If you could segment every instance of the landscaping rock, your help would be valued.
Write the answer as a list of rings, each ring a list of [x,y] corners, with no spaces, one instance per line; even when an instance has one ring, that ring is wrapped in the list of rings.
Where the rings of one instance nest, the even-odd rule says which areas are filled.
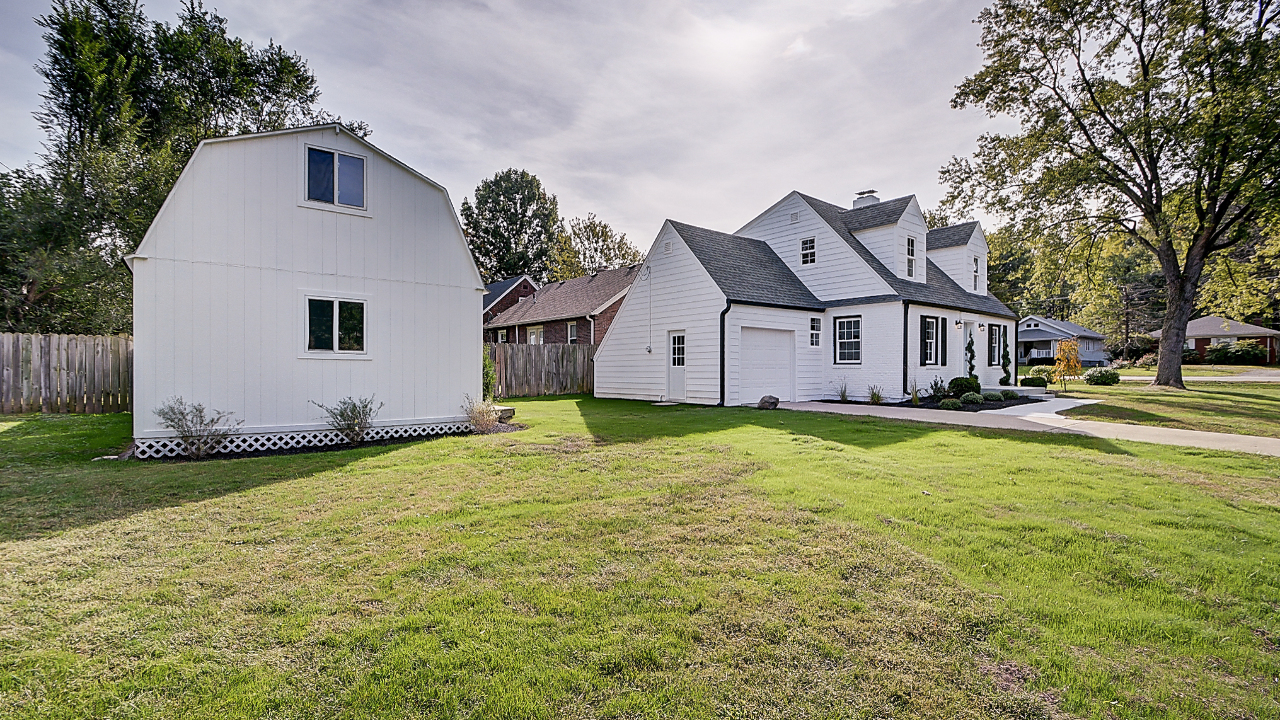
[[[758,409],[765,409],[770,410],[778,408],[779,400],[777,397],[770,395],[764,395],[757,404]]]

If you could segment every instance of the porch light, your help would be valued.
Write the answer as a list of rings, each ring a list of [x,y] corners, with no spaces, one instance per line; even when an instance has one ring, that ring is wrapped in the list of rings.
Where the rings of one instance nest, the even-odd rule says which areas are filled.
[[[963,321],[958,319],[955,322],[955,329],[960,330],[963,328]]]
[[[979,323],[978,326],[978,330],[981,331],[985,331],[985,323]]]

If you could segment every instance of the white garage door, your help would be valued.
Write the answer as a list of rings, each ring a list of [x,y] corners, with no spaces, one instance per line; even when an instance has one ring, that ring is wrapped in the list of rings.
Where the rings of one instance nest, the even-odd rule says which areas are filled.
[[[773,395],[784,401],[792,401],[794,333],[790,331],[743,327],[741,333],[740,384],[739,398],[742,404],[755,404],[763,395]]]

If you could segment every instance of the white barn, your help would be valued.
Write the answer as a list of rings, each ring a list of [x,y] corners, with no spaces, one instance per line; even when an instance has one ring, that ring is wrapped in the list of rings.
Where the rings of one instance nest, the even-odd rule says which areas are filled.
[[[152,410],[173,396],[233,413],[245,424],[227,452],[338,443],[313,401],[333,406],[340,398],[373,396],[384,404],[370,438],[434,434],[467,430],[463,396],[481,394],[483,284],[445,189],[339,125],[329,125],[206,140],[196,150],[134,254],[126,258],[134,276],[134,445],[140,458],[178,454],[179,448]]]
[[[842,384],[851,398],[866,399],[874,385],[888,401],[905,399],[914,385],[925,391],[934,378],[948,379],[967,374],[965,345],[973,337],[975,373],[984,387],[996,387],[1006,372],[1001,365],[1005,349],[1014,347],[1017,316],[987,292],[987,247],[981,227],[976,221],[929,231],[914,195],[881,202],[873,196],[860,197],[848,210],[794,191],[732,235],[670,221],[665,222],[595,358],[595,396],[727,405],[754,404],[765,394],[796,401],[838,398]]]

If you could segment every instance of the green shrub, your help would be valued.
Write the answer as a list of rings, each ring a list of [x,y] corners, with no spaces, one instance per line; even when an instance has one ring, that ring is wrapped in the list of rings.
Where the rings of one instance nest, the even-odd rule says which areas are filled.
[[[969,393],[973,393],[977,394],[981,393],[981,388],[980,381],[975,378],[965,377],[955,377],[948,384],[948,390],[950,395],[954,397],[959,397]]]
[[[1108,368],[1096,367],[1085,372],[1084,377],[1085,382],[1090,385],[1103,385],[1108,386],[1120,383],[1120,375],[1116,370]]]
[[[1136,365],[1142,368],[1149,368],[1156,365],[1158,361],[1158,353],[1148,353],[1137,360]]]
[[[1000,393],[1002,398],[1005,400],[1014,400],[1020,397],[1019,393],[1012,390],[1002,390]]]
[[[997,391],[990,391],[982,393],[982,396],[985,401],[994,402],[999,402],[1004,399],[1002,393]]]
[[[495,363],[491,355],[488,347],[482,347],[483,364],[482,369],[483,393],[483,399],[491,402],[494,398],[497,383],[496,368]]]
[[[1212,345],[1207,349],[1205,359],[1214,364],[1243,365],[1254,365],[1266,363],[1268,351],[1256,341],[1250,340],[1241,340],[1236,342]]]
[[[1024,387],[1034,387],[1047,388],[1048,382],[1042,377],[1029,376],[1022,379],[1020,385]]]
[[[930,383],[929,389],[927,394],[930,399],[936,401],[940,401],[946,397],[947,393],[947,385],[940,376],[936,376]]]
[[[1184,349],[1182,355],[1182,362],[1184,365],[1191,364],[1201,364],[1202,359],[1199,353],[1196,349]]]
[[[984,396],[976,392],[965,392],[960,398],[961,403],[966,404],[982,404],[984,401]]]
[[[961,401],[956,399],[949,398],[941,401],[939,404],[940,409],[947,410],[962,410],[963,405]]]
[[[868,389],[868,393],[869,403],[873,405],[879,405],[883,403],[884,399],[884,392],[882,387],[877,385],[871,385]]]
[[[1034,377],[1043,378],[1047,383],[1051,383],[1055,382],[1055,366],[1036,366],[1030,371],[1029,376]]]

